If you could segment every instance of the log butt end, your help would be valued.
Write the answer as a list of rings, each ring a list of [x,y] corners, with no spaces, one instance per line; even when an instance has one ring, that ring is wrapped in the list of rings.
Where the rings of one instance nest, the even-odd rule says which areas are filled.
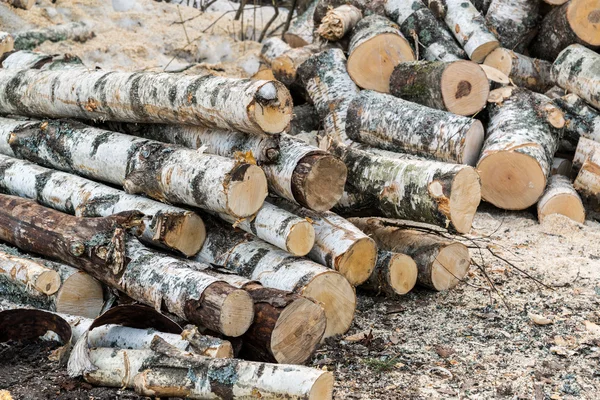
[[[494,50],[499,47],[500,47],[500,43],[497,41],[491,41],[483,43],[481,46],[476,47],[470,55],[471,60],[476,63],[482,63],[486,57],[488,55]],[[469,47],[468,41],[465,45],[465,49]]]
[[[567,9],[567,17],[570,27],[580,40],[592,46],[600,46],[600,0],[572,0]]]
[[[560,214],[580,223],[585,223],[585,209],[580,198],[575,194],[562,193],[552,197],[542,205],[538,207],[538,219],[541,224],[548,215],[555,214]]]
[[[463,163],[472,166],[476,165],[479,158],[484,141],[485,136],[483,124],[478,120],[474,119],[465,135],[464,150],[461,159]],[[486,103],[487,101],[487,94],[486,96]]]
[[[61,279],[59,274],[55,271],[50,270],[41,273],[38,277],[35,283],[35,286],[38,291],[47,295],[52,295],[60,289],[61,285]]]
[[[410,256],[397,253],[392,258],[389,267],[389,282],[395,293],[399,295],[403,295],[411,291],[417,282],[418,270],[416,263]]]
[[[329,372],[325,372],[316,380],[311,388],[308,399],[311,400],[331,400],[333,396],[333,391],[334,381],[333,374]]]
[[[56,301],[56,312],[73,315],[82,316],[89,318],[96,318],[99,314],[104,303],[102,285],[95,279],[83,271],[78,271],[70,276],[63,282],[61,287],[57,294]]]
[[[409,43],[404,37],[390,33],[386,33],[374,37],[362,43],[353,50],[348,58],[347,66],[348,72],[353,81],[359,86],[364,89],[374,90],[379,92],[386,93],[390,93],[390,77],[395,67],[401,62],[414,61],[415,57],[414,53]]]
[[[473,220],[481,199],[482,189],[479,176],[474,168],[466,167],[457,173],[453,179],[450,198],[449,209],[450,219],[455,229],[461,233],[469,233]]]
[[[254,101],[251,107],[253,107],[253,117],[256,122],[263,131],[268,134],[275,134],[283,132],[286,128],[291,120],[293,107],[291,95],[287,89],[281,82],[275,81],[267,81],[257,90]]]
[[[261,168],[255,165],[247,164],[237,166],[231,174],[231,178],[227,194],[227,206],[231,215],[242,218],[253,215],[261,208],[268,193],[268,184],[264,173]]]
[[[468,248],[461,243],[453,243],[442,248],[438,254],[431,268],[431,282],[434,290],[441,291],[451,289],[457,285],[466,275],[470,266],[470,258]]]
[[[336,262],[336,270],[345,277],[351,285],[357,286],[365,282],[369,277],[373,271],[377,258],[377,247],[375,243],[371,238],[364,237],[355,241],[350,247]]]
[[[480,111],[485,107],[489,93],[489,82],[485,73],[481,67],[475,63],[468,61],[457,61],[450,64],[444,71],[441,78],[441,90],[444,103],[447,110],[455,114],[467,116],[472,115]]]
[[[286,247],[288,252],[295,256],[306,256],[314,246],[315,238],[315,232],[312,224],[308,221],[302,221],[293,226],[287,238]]]
[[[324,335],[327,323],[324,311],[321,306],[312,301],[305,298],[298,298],[291,303],[282,311],[272,332],[271,339],[271,350],[277,362],[283,364],[302,364],[309,359],[316,349]]]
[[[329,272],[325,272],[317,276],[306,285],[300,294],[304,296],[312,299],[320,303],[325,313],[327,324],[323,338],[345,333],[349,328],[353,319],[356,307],[356,295],[353,286],[339,273],[333,271]]]
[[[297,201],[305,207],[315,211],[321,212],[330,210],[342,197],[347,177],[347,168],[343,161],[332,155],[317,154],[304,157],[298,164],[295,173],[298,172],[298,168],[307,169],[306,173],[295,174],[294,182],[296,188],[301,190],[294,190],[294,194]],[[297,182],[300,178],[301,182]]]
[[[204,223],[200,216],[195,213],[189,212],[174,222],[169,228],[164,239],[166,245],[170,248],[178,250],[187,257],[193,256],[199,252],[206,238],[206,231]]]
[[[248,329],[252,323],[254,318],[253,305],[253,301],[249,294],[244,290],[238,289],[239,290],[234,290],[227,294],[221,306],[220,319],[221,332],[226,336],[235,337],[243,335]]]
[[[510,50],[500,47],[493,51],[485,58],[484,65],[494,68],[499,71],[503,74],[507,76],[511,74],[512,68],[513,58]],[[508,81],[505,83],[508,84]]]
[[[484,200],[500,208],[510,210],[520,210],[525,209],[535,204],[542,195],[546,185],[546,177],[537,161],[533,158],[521,153],[509,151],[500,151],[484,157],[477,166],[481,180],[481,193]]]

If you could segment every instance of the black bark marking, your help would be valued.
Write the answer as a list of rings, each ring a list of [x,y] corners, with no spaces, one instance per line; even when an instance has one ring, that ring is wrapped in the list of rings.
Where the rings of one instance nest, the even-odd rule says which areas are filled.
[[[132,75],[129,97],[131,107],[135,114],[139,117],[145,119],[149,116],[140,98],[140,82],[145,75],[142,73],[136,73]]]

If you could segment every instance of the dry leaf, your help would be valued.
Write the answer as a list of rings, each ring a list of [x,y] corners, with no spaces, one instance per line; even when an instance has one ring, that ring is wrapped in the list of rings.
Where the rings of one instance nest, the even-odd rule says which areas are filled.
[[[552,320],[549,319],[543,316],[537,314],[529,313],[529,318],[537,325],[547,325],[552,323]]]

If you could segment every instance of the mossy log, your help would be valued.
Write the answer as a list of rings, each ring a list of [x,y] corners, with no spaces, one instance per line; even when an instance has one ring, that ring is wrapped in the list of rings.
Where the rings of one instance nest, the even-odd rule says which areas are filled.
[[[486,139],[477,167],[482,183],[482,198],[500,208],[512,210],[525,209],[536,203],[545,189],[554,155],[557,150],[562,133],[561,129],[566,124],[562,113],[546,96],[518,88],[511,88],[508,93],[509,97],[498,103],[492,103],[488,106],[490,120]]]
[[[484,138],[484,130],[480,121],[438,110],[434,110],[427,107],[387,95],[371,91],[362,91],[350,104],[348,108],[346,126],[346,133],[350,139],[383,149],[398,152],[410,153],[444,161],[473,165],[477,162]]]
[[[354,82],[363,89],[369,89],[387,93],[389,89],[390,76],[395,66],[402,62],[415,60],[415,55],[408,41],[399,30],[399,26],[382,16],[372,15],[366,17],[359,21],[353,30],[350,38],[347,67],[348,73]]]
[[[57,118],[67,117],[97,120],[109,120],[142,123],[169,123],[201,125],[256,134],[269,133],[278,133],[284,130],[291,118],[292,101],[288,90],[280,82],[228,78],[208,75],[198,76],[166,73],[89,71],[85,69],[60,70],[52,71],[0,69],[0,91],[7,94],[0,99],[0,113]]]
[[[552,68],[552,77],[559,86],[568,91],[576,94],[598,110],[600,110],[600,54],[577,44],[568,47],[561,52],[554,62]],[[598,0],[599,7],[598,12],[600,19],[600,0]],[[600,34],[600,22],[597,28]]]
[[[338,7],[330,9],[322,19],[320,24],[317,29],[317,33],[326,40],[335,41],[342,39],[348,32],[350,32],[362,17],[362,13],[360,9],[350,4],[345,4]]]
[[[552,175],[549,180],[548,185],[544,193],[538,202],[537,209],[538,219],[541,224],[548,215],[555,214],[560,214],[580,223],[584,223],[585,219],[585,209],[580,197],[574,188],[569,178],[562,175]]]
[[[486,57],[484,64],[497,69],[511,79],[515,85],[529,89],[538,92],[543,93],[550,89],[554,84],[551,75],[551,63],[544,60],[534,59],[505,48],[497,48]]]
[[[212,211],[228,213],[240,217],[252,215],[261,207],[267,194],[267,183],[263,172],[258,166],[214,155],[205,154],[181,147],[90,127],[76,122],[55,120],[45,121],[22,121],[0,118],[0,152],[8,156],[25,159],[46,166],[77,174],[116,185],[122,185],[129,194],[143,193],[158,200],[201,207]]]
[[[485,17],[486,22],[491,31],[498,39],[502,47],[521,53],[526,50],[528,45],[535,36],[538,24],[541,19],[539,1],[523,0],[492,0]]]
[[[284,33],[283,38],[285,42],[289,44],[293,48],[299,48],[313,43],[315,35],[314,32],[314,13],[319,0],[312,0],[312,1],[306,11],[297,16],[296,20],[291,24],[288,30]]]
[[[0,67],[7,69],[31,69],[50,70],[63,69],[80,68],[84,67],[82,60],[78,57],[70,54],[64,54],[52,55],[24,50],[0,54]]]
[[[93,30],[93,26],[83,21],[54,25],[37,29],[18,32],[14,34],[14,48],[17,50],[31,50],[47,41],[56,42],[70,40],[81,42],[85,42],[95,37]]]
[[[400,0],[388,0],[385,4],[385,12],[388,17],[399,25],[402,33],[411,43],[415,40],[414,35],[418,38],[419,47],[417,52],[423,59],[431,61],[454,61],[467,58],[467,54],[456,42],[444,24],[433,15],[432,11],[425,6],[421,0],[412,0],[408,1]],[[437,1],[436,5],[443,5],[443,2]]]
[[[400,222],[399,226],[389,225],[380,219],[372,218],[353,218],[349,220],[374,239],[381,249],[405,254],[413,258],[416,263],[418,270],[417,280],[419,284],[428,288],[439,291],[451,289],[464,279],[470,267],[470,257],[468,248],[461,243],[444,239],[434,234],[406,228]]]
[[[196,213],[135,195],[130,195],[120,190],[73,175],[42,167],[30,162],[0,155],[0,191],[4,193],[32,199],[45,206],[67,213],[82,217],[103,217],[126,211],[138,211],[143,213],[147,220],[139,238],[144,242],[163,248],[177,251],[186,256],[192,256],[200,250],[205,237],[205,229],[202,220]]]
[[[579,44],[594,49],[600,48],[600,0],[572,0],[559,7],[555,7],[551,12],[546,15],[542,21],[536,38],[533,40],[529,49],[532,56],[552,62],[558,57],[559,53],[568,46],[574,44]]]
[[[376,293],[382,293],[388,296],[404,295],[413,289],[417,281],[418,270],[415,261],[409,256],[404,254],[381,250],[378,250],[377,261],[374,269],[369,279],[359,287]]]

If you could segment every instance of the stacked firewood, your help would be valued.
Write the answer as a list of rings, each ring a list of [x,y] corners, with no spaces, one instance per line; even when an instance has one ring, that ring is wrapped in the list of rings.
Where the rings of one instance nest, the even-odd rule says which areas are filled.
[[[0,249],[0,295],[9,301],[59,313],[73,330],[73,315],[94,318],[112,305],[107,298],[147,305],[179,322],[187,321],[201,328],[181,337],[149,334],[117,324],[112,333],[88,319],[72,353],[68,371],[95,384],[134,388],[144,395],[179,396],[221,398],[248,397],[331,398],[333,380],[330,373],[298,367],[279,368],[268,363],[303,364],[324,338],[344,333],[351,326],[356,306],[355,287],[392,296],[406,294],[417,284],[435,290],[453,289],[466,275],[471,262],[467,246],[435,232],[469,233],[480,199],[504,209],[523,210],[537,203],[539,219],[557,212],[581,222],[586,217],[579,191],[587,199],[600,199],[600,54],[600,1],[574,0],[550,9],[528,0],[349,1],[315,0],[283,37],[266,39],[262,47],[263,69],[252,79],[161,73],[90,70],[75,56],[28,52],[30,40],[45,36],[0,34],[0,238],[10,245]],[[62,31],[92,37],[87,25],[70,25]],[[253,361],[215,361],[209,357],[234,354]],[[119,342],[119,357],[114,357],[113,342]],[[18,305],[5,318],[16,318]],[[571,158],[576,178],[571,184]]]

